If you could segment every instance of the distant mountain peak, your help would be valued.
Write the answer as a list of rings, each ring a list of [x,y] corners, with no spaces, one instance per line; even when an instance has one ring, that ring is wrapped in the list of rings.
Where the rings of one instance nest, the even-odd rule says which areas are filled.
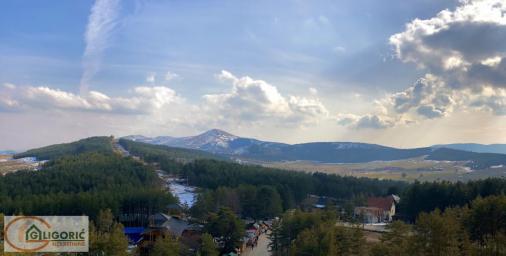
[[[238,136],[236,136],[223,130],[218,129],[214,128],[216,129],[211,129],[197,136],[206,136],[223,137],[231,137],[238,138]]]
[[[422,158],[440,161],[471,161],[469,166],[478,169],[486,168],[493,166],[506,165],[506,155],[486,155],[486,159],[480,154],[469,152],[475,150],[499,150],[501,145],[488,149],[475,148],[482,145],[474,144],[452,145],[461,147],[465,146],[466,151],[456,150],[448,150],[444,148],[452,146],[441,145],[432,147],[405,149],[396,148],[373,144],[354,142],[312,142],[297,144],[289,144],[265,141],[250,138],[240,137],[219,129],[212,129],[195,136],[179,137],[172,137],[164,136],[153,138],[148,138],[140,136],[130,136],[130,139],[148,143],[168,146],[201,150],[216,154],[221,154],[245,159],[265,161],[312,161],[324,163],[356,163],[376,161],[389,161],[414,158]],[[484,147],[493,147],[488,144]]]
[[[228,148],[230,142],[234,140],[239,138],[239,137],[231,134],[222,130],[216,129],[212,129],[196,136],[185,137],[181,139],[181,143],[182,142],[191,148],[203,149],[204,148],[212,148],[216,147],[221,148]]]

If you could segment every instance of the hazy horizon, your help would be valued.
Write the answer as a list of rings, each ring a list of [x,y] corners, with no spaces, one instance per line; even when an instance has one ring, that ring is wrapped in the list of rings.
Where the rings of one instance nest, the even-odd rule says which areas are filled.
[[[499,0],[425,0],[381,2],[372,0],[346,1],[275,1],[236,2],[120,0],[27,2],[9,0],[1,2],[0,29],[0,150],[21,150],[99,135],[192,136],[213,128],[218,128],[239,136],[293,144],[320,141],[344,141],[370,143],[403,148],[409,148],[452,143],[506,143],[506,39],[506,3]]]

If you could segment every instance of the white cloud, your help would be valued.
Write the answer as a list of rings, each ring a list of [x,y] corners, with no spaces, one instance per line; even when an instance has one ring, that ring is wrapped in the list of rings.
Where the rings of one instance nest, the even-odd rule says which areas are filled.
[[[428,74],[406,90],[388,95],[382,99],[375,101],[377,111],[363,115],[344,114],[338,115],[338,124],[346,126],[352,126],[358,128],[370,126],[380,128],[386,128],[400,125],[413,124],[416,120],[431,119],[447,117],[456,111],[480,111],[491,112],[497,115],[506,115],[506,89],[487,86],[479,88],[462,88],[457,90],[448,86],[441,78]],[[358,125],[360,119],[363,119],[363,125]],[[375,123],[382,125],[373,125]]]
[[[482,61],[481,62],[482,65],[491,66],[489,67],[494,67],[498,66],[501,62],[502,58],[499,56],[494,56],[496,57],[491,57],[486,59]]]
[[[432,78],[425,77],[424,80],[431,80],[420,88],[423,95],[416,95],[415,89],[411,89],[411,94],[401,93],[396,96],[396,100],[400,103],[407,97],[405,104],[396,104],[397,109],[404,107],[416,107],[418,114],[431,118],[446,116],[450,113],[454,107],[463,108],[479,108],[483,110],[488,110],[501,115],[505,96],[500,89],[493,89],[506,87],[506,47],[505,43],[506,37],[506,2],[499,0],[469,0],[461,1],[461,5],[452,11],[446,10],[442,11],[432,18],[424,20],[416,19],[408,24],[405,31],[394,35],[390,37],[390,43],[395,47],[397,57],[406,62],[413,62],[433,73]]]
[[[390,42],[395,48],[396,56],[404,62],[411,62],[433,74],[451,82],[453,87],[480,87],[485,86],[506,87],[506,61],[503,61],[506,56],[506,15],[506,3],[502,0],[470,0],[461,1],[461,5],[454,10],[443,10],[434,17],[426,20],[416,19],[406,25],[406,31],[390,36]]]
[[[481,93],[474,96],[471,100],[471,106],[493,112],[494,114],[503,116],[506,115],[506,89],[498,88],[500,89],[487,87],[483,89]]]
[[[297,96],[290,96],[288,101],[290,109],[292,110],[293,114],[297,115],[317,117],[325,117],[329,115],[328,111],[323,104],[318,98],[309,98]]]
[[[416,109],[418,114],[423,116],[432,118],[435,117],[434,113],[430,113],[428,109],[432,109],[441,115],[438,116],[443,116],[453,111],[453,108],[459,98],[457,92],[446,86],[445,82],[434,76],[429,74],[420,79],[411,87],[402,92],[395,93],[387,98],[384,102],[386,102],[386,106],[384,106],[387,110],[391,108],[397,113],[405,113]],[[389,103],[392,106],[388,106]]]
[[[212,125],[221,127],[234,124],[251,124],[304,126],[313,125],[329,118],[329,112],[317,96],[314,88],[308,89],[313,94],[309,96],[282,95],[276,87],[262,80],[256,80],[247,76],[237,77],[227,71],[223,71],[215,77],[232,85],[228,92],[204,95],[201,102],[189,103],[172,89],[165,86],[139,86],[131,89],[126,96],[113,96],[97,91],[90,91],[84,94],[80,94],[44,86],[30,86],[18,87],[12,90],[3,89],[9,93],[2,93],[0,111],[18,110],[29,112],[33,111],[80,112],[93,112],[120,115],[128,114],[149,117],[161,123],[183,123],[190,126],[208,127]]]
[[[84,37],[85,41],[85,50],[83,56],[83,71],[80,84],[80,89],[81,93],[86,93],[88,90],[90,81],[99,70],[103,51],[108,47],[111,35],[118,22],[117,20],[119,11],[119,0],[96,0],[91,10]]]
[[[375,115],[365,115],[358,119],[355,125],[358,129],[362,128],[381,129],[382,129],[394,126],[394,122],[386,118]]]
[[[59,90],[60,89],[52,89],[48,87],[28,87],[24,93],[26,103],[39,108],[52,107],[66,109],[91,109],[96,107],[91,105],[87,100],[75,94]]]
[[[383,129],[395,126],[395,121],[389,118],[389,117],[377,115],[369,114],[361,116],[357,115],[349,114],[339,114],[337,118],[338,124],[351,127],[357,129]]]
[[[412,123],[421,120],[447,117],[456,111],[488,111],[498,115],[506,115],[506,94],[503,89],[506,85],[506,43],[506,2],[499,0],[468,0],[461,1],[461,5],[454,10],[443,10],[434,17],[426,20],[416,19],[407,24],[405,31],[391,36],[389,41],[395,48],[396,56],[402,61],[415,63],[418,67],[427,70],[428,74],[421,78],[412,86],[403,91],[391,94],[377,101],[377,110],[367,114],[342,116],[338,119],[340,124],[357,127],[385,128]]]
[[[110,113],[121,114],[148,114],[157,112],[162,110],[166,107],[181,103],[185,100],[175,93],[171,88],[160,86],[156,86],[152,87],[144,86],[135,87],[132,92],[128,97],[112,97],[97,91],[90,91],[84,95],[80,95],[65,91],[42,86],[36,87],[30,86],[28,87],[21,87],[6,96],[0,98],[2,102],[2,109],[13,108],[17,109],[21,108],[25,109],[75,111],[86,111]]]
[[[311,98],[296,96],[283,96],[276,87],[262,80],[256,80],[246,76],[238,78],[228,71],[223,70],[220,74],[216,75],[218,79],[231,83],[232,87],[231,91],[225,93],[204,95],[206,109],[213,109],[242,121],[247,121],[252,122],[270,119],[275,119],[279,122],[288,122],[288,121],[300,123],[311,122],[317,122],[318,119],[325,118],[328,114],[327,110],[320,100],[313,95]]]

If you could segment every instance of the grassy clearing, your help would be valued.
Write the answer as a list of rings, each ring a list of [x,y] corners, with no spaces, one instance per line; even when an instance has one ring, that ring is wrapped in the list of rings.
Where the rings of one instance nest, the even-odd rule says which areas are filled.
[[[12,159],[12,155],[0,155],[0,175],[5,175],[6,173],[13,172],[24,169],[28,169],[32,170],[35,169],[35,165],[30,163],[26,163],[22,161]]]

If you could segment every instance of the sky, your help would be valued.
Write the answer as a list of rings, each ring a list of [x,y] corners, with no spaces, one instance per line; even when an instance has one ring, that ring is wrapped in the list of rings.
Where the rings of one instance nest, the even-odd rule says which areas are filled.
[[[457,142],[506,143],[506,3],[501,0],[378,0],[208,1],[109,0],[83,1],[45,1],[8,0],[0,2],[0,149],[20,150],[100,135],[190,136],[216,127],[240,136],[290,143],[317,141],[357,141],[405,148]]]

